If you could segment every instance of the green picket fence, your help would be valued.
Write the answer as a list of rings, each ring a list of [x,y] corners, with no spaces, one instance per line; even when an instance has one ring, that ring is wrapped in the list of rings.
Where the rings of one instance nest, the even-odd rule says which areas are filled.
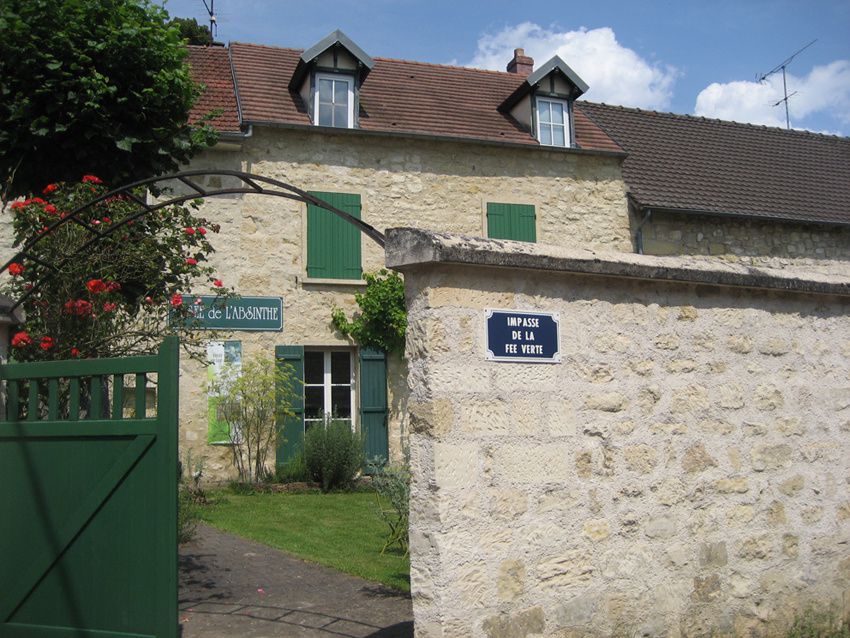
[[[167,338],[157,355],[112,359],[7,364],[0,367],[0,380],[6,383],[5,414],[0,414],[0,513],[0,636],[12,638],[61,636],[90,637],[176,637],[178,633],[177,604],[177,505],[178,341]]]

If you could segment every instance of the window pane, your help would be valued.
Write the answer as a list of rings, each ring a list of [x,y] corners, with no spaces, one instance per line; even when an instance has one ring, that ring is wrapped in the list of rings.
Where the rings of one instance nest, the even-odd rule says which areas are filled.
[[[553,133],[554,137],[553,140],[553,144],[557,146],[565,146],[565,131],[563,126],[553,126]]]
[[[334,84],[334,103],[340,105],[347,105],[348,101],[348,83],[343,81],[335,81]]]
[[[333,108],[330,104],[326,104],[320,103],[319,108],[319,125],[326,126],[333,126]]]
[[[320,386],[316,387],[309,386],[304,388],[305,396],[304,414],[306,418],[322,418],[324,410],[324,388]]]
[[[332,413],[334,417],[346,418],[350,418],[351,414],[351,391],[349,386],[336,386],[332,388]]]
[[[564,108],[562,104],[556,103],[552,103],[551,107],[552,121],[557,124],[564,124]]]
[[[347,352],[331,352],[331,382],[334,384],[350,384],[351,377],[350,364],[350,354]]]
[[[338,105],[333,107],[334,109],[334,119],[333,126],[338,127],[348,127],[348,109],[347,105]]]
[[[551,125],[548,125],[541,123],[540,128],[541,140],[541,144],[548,145],[552,145],[552,140]]]
[[[334,81],[327,79],[319,79],[318,87],[319,95],[319,101],[325,103],[330,103],[333,98],[333,89]]]
[[[546,101],[541,100],[538,107],[539,119],[541,123],[546,123],[551,122],[550,103]]]
[[[304,382],[307,384],[319,384],[323,383],[324,365],[324,356],[323,352],[307,351],[304,354]]]

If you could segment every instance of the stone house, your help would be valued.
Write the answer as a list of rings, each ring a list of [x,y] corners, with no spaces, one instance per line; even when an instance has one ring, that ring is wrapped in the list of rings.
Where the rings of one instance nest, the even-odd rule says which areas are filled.
[[[800,261],[817,270],[847,272],[850,251],[850,139],[592,104],[580,98],[589,87],[557,56],[535,69],[533,60],[518,48],[505,73],[371,57],[339,30],[305,51],[232,42],[228,47],[189,47],[194,77],[207,88],[195,109],[196,118],[215,109],[220,144],[194,160],[189,168],[239,170],[274,178],[314,193],[380,230],[407,225],[469,235],[585,248],[594,251],[707,254],[774,265]],[[402,357],[363,352],[334,330],[329,317],[333,306],[354,312],[354,293],[363,289],[362,275],[384,267],[383,250],[327,211],[290,200],[241,195],[207,200],[201,213],[221,225],[215,260],[224,281],[246,297],[282,299],[282,327],[234,332],[230,342],[211,347],[211,356],[220,360],[229,353],[274,352],[291,363],[304,382],[304,408],[285,425],[285,441],[278,449],[278,463],[288,462],[301,446],[305,429],[328,412],[349,420],[364,433],[368,454],[400,459],[407,423],[406,363]],[[206,374],[199,364],[186,360],[181,375],[181,446],[207,458],[208,475],[218,478],[227,474],[227,446],[208,445],[223,440],[205,389]],[[227,182],[228,177],[211,175],[206,183],[213,187]],[[436,341],[451,350],[452,334],[443,334]]]

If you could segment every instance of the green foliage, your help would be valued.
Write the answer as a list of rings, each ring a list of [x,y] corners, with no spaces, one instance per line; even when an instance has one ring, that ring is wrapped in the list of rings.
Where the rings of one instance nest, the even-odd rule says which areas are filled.
[[[279,483],[297,483],[308,482],[312,479],[310,473],[303,451],[294,457],[289,463],[279,466],[276,471],[276,477]]]
[[[360,346],[378,349],[387,352],[404,352],[407,318],[403,279],[396,273],[383,269],[376,274],[365,274],[366,288],[365,292],[355,294],[355,299],[360,308],[360,314],[355,316],[352,320],[348,320],[342,310],[338,308],[332,309],[332,320],[334,327],[345,335],[354,339]]]
[[[824,609],[809,608],[801,614],[796,615],[791,627],[786,634],[786,638],[850,638],[850,619],[839,614],[834,607]]]
[[[168,22],[169,26],[176,26],[179,30],[181,38],[189,45],[199,45],[201,46],[213,44],[213,41],[209,26],[199,24],[195,18],[190,18],[174,17]]]
[[[168,24],[168,13],[147,0],[5,0],[0,3],[0,119],[0,179],[7,184],[4,200],[36,191],[46,182],[79,180],[82,171],[95,173],[114,185],[167,172],[188,161],[196,151],[212,143],[216,136],[210,127],[194,128],[187,123],[189,112],[200,90],[190,77],[184,44],[178,26]]]
[[[411,475],[409,469],[406,465],[385,465],[377,467],[372,476],[372,486],[375,490],[378,514],[387,527],[385,541],[381,551],[381,555],[388,549],[395,546],[407,555],[409,551],[409,511],[410,483]]]
[[[127,197],[114,197],[92,206],[79,220],[106,235],[96,245],[86,247],[93,235],[83,224],[65,223],[43,236],[44,230],[70,211],[109,190],[97,176],[87,175],[81,182],[50,184],[43,189],[43,196],[14,202],[7,209],[17,250],[41,235],[38,242],[26,250],[30,258],[11,263],[0,290],[16,300],[38,285],[24,304],[26,320],[12,344],[16,361],[28,361],[134,355],[155,352],[165,334],[179,335],[185,350],[192,356],[202,357],[204,335],[191,329],[191,304],[184,304],[181,294],[187,294],[204,284],[225,298],[224,289],[207,260],[214,251],[207,234],[218,232],[219,227],[194,214],[198,205],[172,206],[121,225],[140,209]],[[58,265],[67,258],[67,263],[49,278],[45,264]]]
[[[355,479],[364,462],[363,443],[359,435],[351,429],[350,423],[339,420],[330,420],[322,424],[316,424],[307,430],[305,437],[304,457],[312,479],[319,483],[323,492],[334,490],[350,490],[354,485]]]
[[[245,361],[238,375],[225,367],[224,373],[213,381],[211,390],[220,397],[218,405],[219,417],[229,426],[232,461],[241,483],[260,484],[273,475],[269,467],[270,453],[277,436],[277,424],[287,416],[292,416],[292,394],[291,369],[279,365],[272,359],[258,354]]]
[[[195,459],[189,451],[184,461],[179,464],[178,501],[178,543],[182,544],[194,540],[198,523],[201,519],[201,507],[207,503],[206,495],[201,485],[201,481],[203,474],[204,458]]]

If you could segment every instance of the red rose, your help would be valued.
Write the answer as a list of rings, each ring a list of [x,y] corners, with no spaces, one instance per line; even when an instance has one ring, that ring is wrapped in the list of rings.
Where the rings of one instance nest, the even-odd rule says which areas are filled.
[[[53,338],[48,336],[44,336],[41,340],[40,347],[42,350],[46,351],[50,349],[54,346],[54,342]]]
[[[25,208],[28,204],[28,200],[23,200],[25,201],[16,201],[11,204],[10,207],[11,210],[19,210]]]
[[[117,308],[117,304],[112,302],[107,302],[103,304],[103,308],[104,312],[112,312],[116,310]]]
[[[103,223],[110,224],[111,222],[111,218],[109,217],[103,217],[102,219]]]
[[[197,230],[198,233],[203,236],[207,233],[206,229],[203,227],[198,227]]]
[[[178,307],[182,305],[183,301],[182,296],[178,293],[176,293],[172,295],[170,302],[173,307]]]
[[[187,235],[191,236],[195,234],[195,229],[191,227],[185,227],[183,232]]]
[[[87,282],[86,286],[90,293],[97,294],[101,293],[107,290],[106,284],[100,279],[92,279]]]
[[[223,283],[222,280],[218,279],[216,279],[213,281],[213,285],[216,287],[223,287]]]
[[[24,271],[24,267],[20,263],[14,262],[9,265],[8,270],[11,276],[17,276],[21,275]]]
[[[66,314],[81,316],[88,316],[92,310],[92,306],[90,302],[81,299],[79,300],[69,300],[62,306]]]
[[[43,194],[47,194],[51,193],[55,191],[59,188],[58,184],[54,183],[50,184],[48,184],[43,190]]]
[[[92,175],[84,175],[82,179],[82,183],[102,184],[103,182],[99,177]]]
[[[57,214],[57,209],[55,205],[51,204],[47,204],[44,208],[45,212],[46,212],[50,214]]]
[[[39,197],[35,197],[30,200],[27,200],[27,203],[35,203],[43,205],[47,204],[46,200],[43,199]]]
[[[26,331],[20,331],[13,336],[11,343],[12,346],[16,348],[22,348],[31,345],[33,342],[31,338]]]
[[[107,290],[109,292],[113,292],[117,291],[121,289],[121,286],[119,282],[111,281],[106,284]]]
[[[145,299],[145,303],[149,305],[152,305],[154,302],[152,297],[148,296],[146,296]]]
[[[71,356],[74,357],[79,357],[81,353],[79,349],[75,347],[72,347],[70,351]]]
[[[186,264],[192,266],[197,265],[198,261],[196,259],[192,258],[187,258],[185,261]]]

